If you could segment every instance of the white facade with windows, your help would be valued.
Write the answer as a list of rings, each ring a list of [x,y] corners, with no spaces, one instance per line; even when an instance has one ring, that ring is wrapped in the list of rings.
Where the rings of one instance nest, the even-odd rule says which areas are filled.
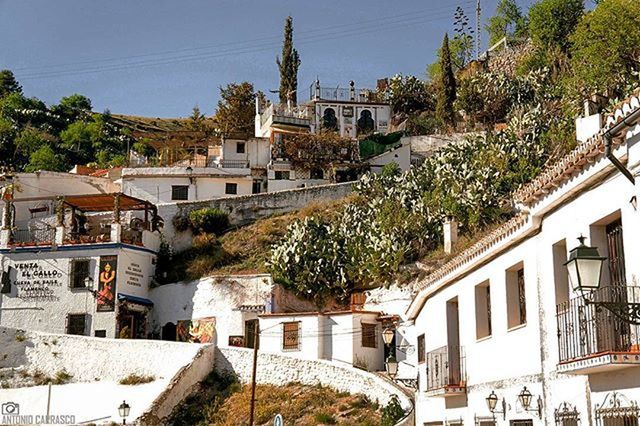
[[[273,353],[311,360],[323,359],[358,367],[370,371],[379,371],[383,369],[384,345],[381,335],[380,313],[371,311],[341,311],[320,313],[316,312],[281,313],[265,314],[259,316],[260,341],[260,352]]]
[[[423,282],[406,315],[413,321],[418,343],[416,360],[419,388],[416,394],[416,424],[432,425],[449,423],[529,425],[533,424],[582,425],[637,425],[640,417],[640,325],[629,323],[633,307],[640,307],[640,238],[640,216],[637,199],[640,194],[640,183],[632,184],[604,155],[604,132],[581,145],[516,194],[520,214],[434,272]],[[617,303],[618,310],[586,305],[580,293],[570,288],[565,264],[580,235],[585,236],[587,245],[597,247],[601,255],[607,257],[602,272],[601,288],[591,295],[594,300]],[[640,171],[640,126],[625,127],[613,140],[614,153],[636,176]],[[631,117],[640,105],[637,98],[631,98],[609,121],[606,131],[623,117]],[[533,395],[527,411],[519,399],[525,388]],[[488,408],[487,399],[493,392],[498,399],[494,414]]]

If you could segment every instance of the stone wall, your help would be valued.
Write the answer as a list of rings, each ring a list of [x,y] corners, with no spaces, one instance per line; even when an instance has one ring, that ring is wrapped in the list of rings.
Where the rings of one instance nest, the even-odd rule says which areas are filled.
[[[0,326],[0,368],[16,368],[22,366],[30,372],[39,371],[50,377],[63,370],[73,376],[72,382],[117,381],[132,374],[152,376],[156,379],[171,379],[184,366],[189,364],[201,348],[214,346],[161,341],[96,338],[81,336],[52,334],[17,330]]]
[[[375,374],[347,366],[341,366],[325,360],[304,360],[293,357],[273,354],[258,353],[257,382],[261,384],[284,385],[291,382],[297,382],[307,385],[317,385],[330,386],[338,391],[365,395],[373,401],[377,401],[382,405],[386,405],[390,400],[392,395],[397,395],[403,408],[408,411],[412,409],[412,402],[403,391],[390,382]],[[251,380],[253,350],[242,348],[216,348],[215,369],[222,373],[235,374],[241,382],[247,383]]]
[[[213,370],[214,364],[215,351],[213,346],[209,345],[200,349],[192,362],[188,365],[183,367],[173,378],[164,392],[156,398],[151,406],[139,419],[140,425],[159,425],[166,424],[166,420],[181,402],[196,389],[197,385],[206,378],[209,373]]]
[[[352,192],[353,181],[344,183],[324,185],[273,192],[213,199],[204,201],[168,203],[158,205],[158,213],[165,221],[164,232],[165,238],[172,244],[175,250],[179,251],[190,247],[192,238],[191,231],[177,232],[174,228],[172,221],[176,215],[188,215],[189,211],[207,207],[218,208],[228,213],[232,225],[242,225],[276,214],[290,212],[304,207],[312,202],[341,199]]]
[[[531,41],[528,41],[515,46],[511,46],[505,49],[489,52],[489,58],[486,64],[487,69],[492,72],[504,73],[508,75],[515,75],[518,65],[524,58],[532,53],[536,49]]]

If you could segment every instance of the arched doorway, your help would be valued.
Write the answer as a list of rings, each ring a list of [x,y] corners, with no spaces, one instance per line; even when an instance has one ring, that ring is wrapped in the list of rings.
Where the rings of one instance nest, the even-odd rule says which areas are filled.
[[[176,331],[176,324],[169,322],[162,327],[161,335],[161,339],[163,340],[170,341],[176,341],[177,336]]]

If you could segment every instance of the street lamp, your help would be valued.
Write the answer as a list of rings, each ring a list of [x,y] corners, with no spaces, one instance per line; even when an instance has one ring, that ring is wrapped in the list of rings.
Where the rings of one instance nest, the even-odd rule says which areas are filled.
[[[498,397],[493,390],[490,395],[486,398],[486,402],[489,410],[495,418],[495,413],[503,414],[503,420],[506,420],[506,403],[503,397],[501,402],[502,410],[496,410],[498,402]]]
[[[602,266],[607,257],[600,257],[597,247],[589,247],[584,244],[585,238],[583,235],[578,238],[580,245],[571,250],[569,260],[564,264],[567,267],[570,283],[574,291],[579,291],[582,293],[585,291],[592,291],[600,287]]]
[[[129,416],[130,412],[130,406],[123,400],[122,404],[118,407],[118,411],[120,416],[123,420],[123,425],[126,425],[126,418]]]
[[[532,409],[529,408],[532,400],[532,395],[525,385],[523,389],[518,396],[519,401],[524,410],[529,412],[533,412],[537,413],[540,418],[542,418],[542,402],[540,397],[538,397],[538,402],[536,407]]]
[[[385,363],[385,368],[388,375],[393,381],[397,375],[398,369],[398,362],[396,358],[392,355],[390,355],[387,359]]]
[[[382,333],[383,340],[385,344],[385,345],[389,346],[392,342],[395,335],[395,331],[394,330],[390,328],[386,328]]]
[[[597,309],[602,308],[606,309],[622,321],[629,324],[640,325],[640,302],[635,294],[627,293],[635,288],[623,286],[613,286],[602,290],[597,298],[593,295],[593,291],[600,290],[602,266],[607,258],[600,256],[597,247],[589,247],[584,244],[585,237],[581,236],[577,239],[581,242],[579,246],[571,250],[569,260],[564,264],[567,268],[571,286],[575,291],[579,291],[586,305],[594,305]]]

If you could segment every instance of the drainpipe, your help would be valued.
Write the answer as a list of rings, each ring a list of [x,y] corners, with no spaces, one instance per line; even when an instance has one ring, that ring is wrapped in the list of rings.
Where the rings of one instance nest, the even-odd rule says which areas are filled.
[[[611,162],[629,181],[635,185],[635,179],[633,175],[618,159],[613,153],[612,146],[613,137],[618,134],[624,129],[633,125],[636,120],[640,118],[640,108],[634,112],[622,121],[614,126],[606,132],[605,132],[603,136],[605,144],[605,155]]]

